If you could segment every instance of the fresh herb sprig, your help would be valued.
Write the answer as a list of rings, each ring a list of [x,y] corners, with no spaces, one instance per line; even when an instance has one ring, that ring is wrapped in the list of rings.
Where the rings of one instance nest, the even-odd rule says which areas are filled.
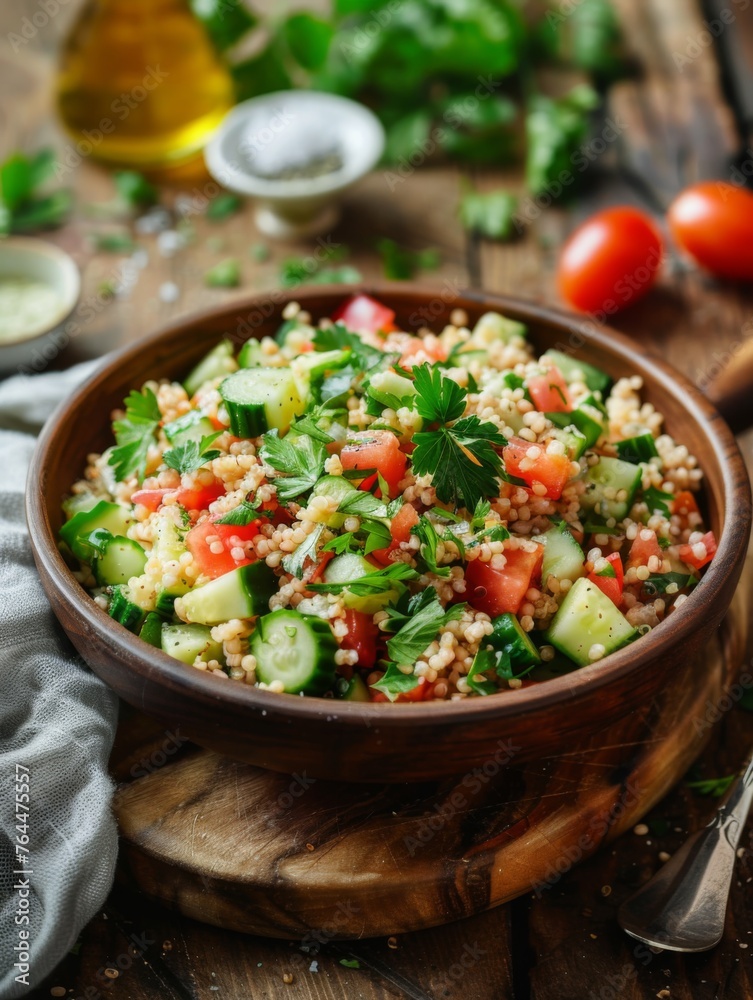
[[[131,391],[125,401],[125,417],[113,423],[113,430],[117,445],[111,450],[108,460],[117,481],[123,481],[134,474],[141,483],[145,474],[149,448],[154,443],[161,419],[161,415],[156,397],[150,388],[146,387],[141,392]]]
[[[273,477],[279,499],[285,503],[298,497],[312,488],[323,473],[324,465],[328,455],[324,444],[306,435],[301,435],[292,440],[290,436],[280,437],[275,429],[264,434],[260,455],[263,463],[274,470]]]
[[[240,502],[237,506],[216,520],[217,525],[218,524],[242,527],[254,522],[253,521],[271,517],[272,512],[262,510],[260,500],[256,498],[252,501],[245,499]]]
[[[211,449],[210,446],[218,437],[222,435],[223,431],[218,431],[202,437],[200,441],[190,440],[178,445],[171,449],[164,452],[163,460],[167,466],[183,474],[192,472],[214,459],[219,457],[221,453],[218,449]]]

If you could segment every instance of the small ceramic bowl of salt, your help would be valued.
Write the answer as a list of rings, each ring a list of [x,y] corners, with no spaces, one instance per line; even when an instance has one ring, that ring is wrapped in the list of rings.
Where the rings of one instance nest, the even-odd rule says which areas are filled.
[[[309,236],[328,232],[338,219],[338,201],[344,191],[375,167],[384,150],[384,131],[378,119],[364,105],[336,95],[313,91],[291,90],[266,95],[242,102],[227,115],[205,151],[207,167],[216,181],[233,192],[257,199],[256,223],[265,235],[282,239]]]
[[[76,264],[67,253],[48,241],[29,237],[0,238],[0,372],[7,374],[16,371],[30,373],[47,367],[67,344],[72,332],[66,328],[80,296],[80,276]]]

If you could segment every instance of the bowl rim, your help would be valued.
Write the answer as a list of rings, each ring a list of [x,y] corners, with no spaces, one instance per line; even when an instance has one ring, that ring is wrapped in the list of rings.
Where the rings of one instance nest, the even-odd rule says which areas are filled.
[[[751,487],[745,464],[732,432],[711,404],[687,378],[633,339],[591,318],[531,300],[470,289],[453,294],[453,307],[486,306],[582,336],[611,352],[629,356],[635,367],[648,369],[664,391],[678,399],[688,418],[701,425],[719,457],[725,506],[718,550],[703,578],[705,588],[698,587],[672,615],[672,628],[662,628],[600,661],[532,686],[506,692],[505,697],[419,703],[354,702],[309,696],[281,695],[239,683],[222,684],[221,680],[183,664],[138,639],[100,608],[76,579],[58,550],[47,513],[42,484],[48,456],[55,447],[56,430],[79,401],[96,391],[125,360],[137,355],[148,356],[161,340],[190,325],[195,330],[217,318],[249,311],[270,300],[270,293],[258,293],[176,319],[154,333],[107,355],[100,366],[50,416],[39,437],[27,478],[26,509],[32,549],[73,618],[96,632],[105,646],[145,681],[155,681],[175,691],[240,712],[305,720],[335,721],[350,727],[436,726],[438,711],[447,723],[468,725],[531,713],[598,691],[640,669],[648,661],[659,661],[698,628],[705,594],[743,566],[751,524]],[[355,285],[325,285],[293,290],[275,300],[280,309],[289,301],[300,302],[305,309],[307,301],[367,294],[386,301],[401,299],[407,307],[416,296],[437,298],[437,289],[414,284],[366,283]],[[733,502],[737,538],[743,537],[747,544],[735,546],[729,529]]]
[[[23,345],[31,345],[34,341],[44,338],[68,320],[76,309],[81,295],[81,277],[79,269],[72,256],[52,242],[37,237],[25,236],[11,236],[2,240],[0,248],[17,248],[22,254],[50,258],[63,276],[67,291],[53,321],[32,328],[33,332],[17,338],[0,340],[0,351],[5,348],[13,348]],[[5,274],[21,277],[22,267],[13,272],[6,272],[0,268],[0,278]]]

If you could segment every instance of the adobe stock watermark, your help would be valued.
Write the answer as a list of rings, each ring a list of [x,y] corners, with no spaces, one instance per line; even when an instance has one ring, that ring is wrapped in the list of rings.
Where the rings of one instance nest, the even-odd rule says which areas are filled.
[[[13,968],[17,970],[15,981],[29,987],[32,959],[31,936],[31,877],[33,873],[33,864],[30,849],[30,835],[29,831],[31,774],[28,767],[16,762],[14,778],[14,814],[15,824],[14,849],[15,860],[12,872],[14,879],[12,890],[15,896],[14,924],[16,928],[17,940],[13,946],[14,958]]]
[[[178,750],[189,741],[188,737],[182,736],[178,727],[174,733],[168,730],[159,747],[155,748],[149,755],[141,759],[132,766],[129,773],[134,778],[145,777],[163,767]]]
[[[352,63],[355,58],[371,46],[377,35],[389,25],[402,6],[402,0],[390,0],[385,5],[371,11],[369,18],[352,33],[346,35],[338,41],[338,48],[345,60]]]
[[[472,944],[465,943],[460,954],[452,964],[436,978],[436,988],[443,991],[441,995],[450,995],[455,987],[459,985],[465,977],[470,969],[474,968],[488,952],[479,945],[478,940]]]
[[[36,38],[40,31],[45,29],[57,15],[62,7],[66,7],[71,0],[38,0],[35,10],[21,19],[18,32],[10,32],[6,33],[6,39],[13,52],[17,54],[27,45]]]
[[[703,22],[703,26],[698,32],[686,35],[684,51],[673,51],[672,56],[675,67],[681,73],[699,57],[705,49],[713,45],[715,39],[721,36],[727,28],[737,20],[737,14],[747,11],[752,0],[732,0],[732,6],[723,8],[715,18]]]

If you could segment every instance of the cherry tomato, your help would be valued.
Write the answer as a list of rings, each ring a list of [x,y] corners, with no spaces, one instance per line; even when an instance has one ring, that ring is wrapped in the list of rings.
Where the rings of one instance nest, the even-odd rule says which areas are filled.
[[[627,568],[631,568],[648,565],[649,559],[653,556],[657,557],[661,563],[663,559],[663,554],[655,533],[649,529],[644,528],[640,528],[630,547],[627,563]],[[643,538],[644,535],[651,536]]]
[[[718,277],[736,280],[753,280],[753,193],[744,188],[720,181],[707,181],[690,186],[674,200],[668,211],[668,220],[671,233],[676,243],[702,266]]]
[[[398,549],[401,543],[409,540],[412,527],[418,523],[419,516],[414,507],[409,503],[405,503],[391,521],[391,529],[392,541],[388,547],[374,550],[371,554],[381,565],[389,565],[391,554]]]
[[[219,483],[215,483],[209,486],[192,489],[183,488],[171,489],[137,490],[133,493],[131,499],[134,504],[139,504],[146,507],[151,511],[156,511],[165,501],[168,497],[188,510],[204,510],[214,501],[225,493],[225,487]]]
[[[546,495],[553,499],[559,499],[565,486],[571,477],[571,461],[566,455],[550,454],[540,445],[535,445],[514,436],[503,449],[503,456],[505,467],[508,473],[522,479],[531,486],[537,483],[543,484],[546,489]],[[528,459],[528,450],[536,446],[541,454],[535,459]]]
[[[399,482],[404,478],[408,457],[400,450],[398,437],[391,431],[359,431],[350,437],[340,453],[340,459],[344,470],[359,469],[376,469],[386,482],[392,497],[396,495]],[[361,482],[361,487],[368,489],[376,479],[376,474]]]
[[[557,280],[560,293],[565,300],[578,309],[587,312],[611,314],[642,297],[654,283],[663,257],[663,244],[659,233],[650,217],[637,209],[625,206],[605,210],[588,219],[572,234],[561,251],[557,272]]]
[[[348,609],[345,613],[345,624],[348,631],[341,641],[341,648],[356,651],[358,655],[358,667],[371,670],[375,665],[377,658],[377,650],[376,645],[379,634],[379,630],[373,621],[373,616],[364,612]]]
[[[556,366],[552,366],[543,374],[529,377],[526,381],[526,386],[534,406],[541,412],[568,412],[572,409],[572,405],[567,384],[561,372]]]
[[[396,329],[394,322],[395,312],[376,300],[366,295],[357,295],[343,302],[332,315],[332,319],[341,322],[350,330],[375,333],[379,331],[388,332]]]
[[[614,552],[605,557],[609,566],[599,572],[592,571],[587,578],[598,587],[618,607],[622,598],[624,574],[622,563],[619,553]]]
[[[207,518],[189,530],[185,538],[186,547],[194,558],[194,562],[202,574],[214,579],[241,566],[249,564],[253,559],[245,557],[237,559],[231,554],[237,543],[236,539],[241,543],[251,539],[258,533],[258,521],[253,521],[247,525],[239,526],[218,524]],[[219,553],[211,551],[213,543],[216,547],[223,546]]]
[[[717,544],[713,532],[708,532],[702,536],[701,542],[705,547],[705,555],[699,557],[694,551],[694,547],[689,544],[682,545],[679,550],[679,556],[682,561],[694,569],[699,569],[711,561],[717,550]]]
[[[538,545],[532,553],[523,549],[505,550],[506,564],[503,569],[497,570],[478,559],[468,563],[465,576],[467,585],[466,598],[476,610],[484,612],[493,617],[507,612],[517,613],[531,584],[534,574],[539,568],[543,555],[543,546]]]

